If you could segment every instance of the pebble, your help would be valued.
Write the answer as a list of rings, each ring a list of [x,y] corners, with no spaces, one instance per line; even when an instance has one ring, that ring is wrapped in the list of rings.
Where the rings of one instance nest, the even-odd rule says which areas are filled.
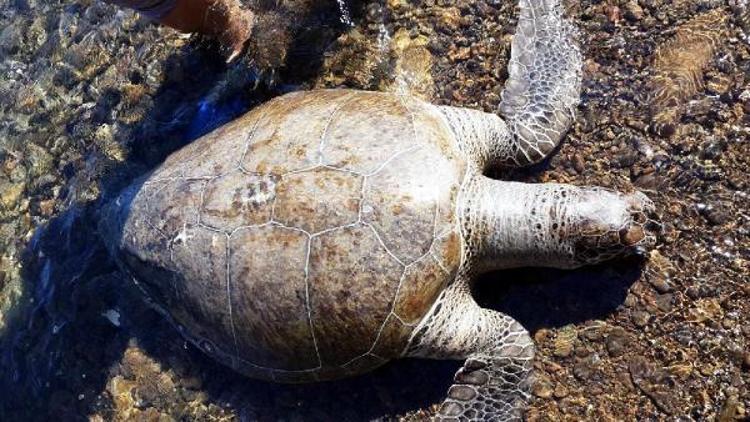
[[[623,355],[627,349],[630,342],[627,333],[623,329],[618,327],[612,330],[607,337],[606,342],[607,350],[610,356],[614,357],[618,357]]]
[[[582,174],[585,170],[585,165],[583,157],[579,154],[574,154],[572,160],[573,167],[578,174]]]
[[[555,398],[560,399],[565,397],[569,395],[569,391],[567,387],[563,384],[559,383],[555,385],[554,394]]]
[[[2,209],[9,210],[14,210],[18,205],[25,188],[25,183],[17,183],[7,182],[3,183],[0,179],[0,213]]]
[[[652,250],[649,256],[649,268],[647,272],[647,279],[650,285],[659,293],[666,293],[671,291],[672,287],[668,280],[675,274],[676,270],[672,263],[657,250]]]
[[[625,18],[632,22],[636,22],[644,18],[644,12],[640,5],[635,1],[629,1],[625,6]]]
[[[605,7],[605,11],[607,18],[611,23],[616,24],[621,20],[622,14],[621,9],[617,6],[613,5],[609,5]]]
[[[578,361],[573,368],[573,373],[575,377],[581,381],[587,381],[593,376],[596,371],[595,364],[590,358],[585,358]]]
[[[699,213],[712,225],[721,225],[727,222],[731,218],[728,212],[720,207],[716,207],[712,205],[699,204],[698,209]]]
[[[659,310],[663,312],[669,312],[672,310],[674,302],[674,293],[666,293],[664,294],[658,294],[655,298],[655,302]]]
[[[730,394],[725,401],[717,418],[717,422],[733,422],[737,420],[737,416],[739,412],[740,403],[736,394]]]
[[[655,190],[664,184],[664,180],[659,176],[655,173],[649,173],[647,174],[640,174],[633,180],[633,184],[639,188],[645,190]]]
[[[559,330],[555,338],[553,347],[554,347],[553,355],[560,357],[565,357],[570,356],[574,348],[574,344],[578,337],[576,327],[573,325],[566,325]]]
[[[636,311],[631,315],[631,320],[632,318],[633,322],[637,327],[642,328],[646,326],[649,322],[650,320],[650,316],[647,312],[643,311]]]
[[[533,388],[534,395],[541,398],[550,398],[553,394],[553,389],[549,380],[545,379],[538,379],[535,384]]]
[[[22,30],[25,23],[23,19],[18,19],[18,20],[5,27],[0,33],[0,52],[10,55],[18,53],[22,46],[23,40],[23,34]]]
[[[705,142],[701,146],[700,157],[705,160],[714,160],[720,157],[725,152],[727,148],[727,144],[726,140],[722,139],[712,139]]]

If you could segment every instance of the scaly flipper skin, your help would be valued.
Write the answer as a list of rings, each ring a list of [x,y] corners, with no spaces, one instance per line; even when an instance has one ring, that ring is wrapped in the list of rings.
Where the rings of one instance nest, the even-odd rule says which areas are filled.
[[[643,253],[655,244],[658,229],[653,202],[640,192],[626,194],[599,187],[581,187],[563,184],[531,184],[496,180],[477,174],[465,183],[460,206],[466,248],[464,254],[473,271],[483,272],[528,266],[570,269],[602,262],[620,256],[635,253]]]
[[[520,421],[530,395],[532,383],[532,360],[534,356],[534,345],[527,331],[514,319],[502,313],[479,307],[471,296],[468,278],[460,276],[437,301],[432,314],[418,329],[406,354],[410,356],[443,359],[466,359],[464,366],[455,374],[454,381],[436,419],[440,421]]]
[[[560,0],[521,0],[519,22],[512,43],[511,58],[508,68],[509,78],[503,91],[500,112],[505,119],[512,134],[508,157],[514,164],[523,166],[541,161],[554,150],[573,121],[580,94],[582,73],[582,57],[575,39],[575,28],[562,16],[563,8]]]
[[[501,118],[496,115],[478,111],[445,106],[439,107],[449,125],[463,143],[462,148],[483,167],[494,166],[524,166],[536,163],[547,157],[557,146],[573,121],[581,90],[582,68],[582,57],[576,41],[576,30],[562,15],[563,11],[559,0],[521,0],[519,21],[512,43],[511,59],[508,68],[509,75],[499,108]]]

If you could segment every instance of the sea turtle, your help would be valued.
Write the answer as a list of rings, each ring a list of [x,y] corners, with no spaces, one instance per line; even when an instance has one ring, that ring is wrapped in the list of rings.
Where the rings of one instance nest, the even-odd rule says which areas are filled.
[[[564,18],[559,0],[521,0],[519,22],[513,42],[508,80],[498,115],[467,109],[433,105],[408,95],[340,89],[290,93],[272,100],[171,155],[161,166],[122,192],[103,210],[100,229],[112,252],[158,309],[162,310],[185,337],[215,359],[250,377],[289,383],[328,380],[363,373],[398,357],[411,356],[436,359],[466,359],[437,417],[467,420],[509,420],[519,418],[529,395],[534,347],[527,331],[509,315],[479,307],[470,294],[471,281],[479,272],[520,266],[579,267],[653,245],[653,204],[641,193],[622,194],[604,189],[555,184],[527,184],[495,180],[482,175],[491,166],[524,166],[542,160],[553,151],[572,122],[580,88],[582,62],[571,24]]]

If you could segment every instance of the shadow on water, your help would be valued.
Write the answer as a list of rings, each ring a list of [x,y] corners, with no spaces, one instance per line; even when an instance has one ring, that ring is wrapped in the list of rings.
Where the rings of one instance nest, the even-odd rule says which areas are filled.
[[[0,342],[0,421],[83,420],[96,412],[109,421],[116,413],[107,394],[107,379],[137,371],[125,356],[129,347],[136,344],[165,371],[171,371],[181,380],[191,380],[179,397],[141,394],[135,406],[145,409],[166,398],[185,403],[197,400],[199,390],[208,394],[208,402],[235,409],[241,420],[303,419],[308,420],[367,420],[401,413],[440,402],[459,363],[412,360],[397,361],[367,375],[347,380],[313,385],[285,386],[250,380],[211,360],[186,342],[159,314],[146,306],[136,289],[110,260],[95,228],[100,205],[127,184],[162,161],[168,154],[279,92],[252,88],[255,76],[245,68],[227,68],[215,54],[190,46],[168,58],[166,80],[156,95],[148,118],[136,125],[128,164],[112,169],[103,184],[105,194],[99,203],[73,207],[37,230],[23,258],[23,276],[29,302],[10,323]],[[603,317],[619,306],[638,272],[629,264],[567,272],[547,270],[521,270],[485,275],[478,285],[477,294],[483,305],[510,313],[531,330]],[[306,53],[310,50],[301,45],[296,47]]]
[[[512,316],[532,333],[541,328],[558,327],[573,323],[578,323],[594,319],[603,319],[622,305],[630,287],[638,279],[642,264],[637,258],[631,257],[596,266],[586,267],[571,271],[543,268],[525,268],[492,273],[483,275],[475,285],[475,297],[482,306],[504,312]]]

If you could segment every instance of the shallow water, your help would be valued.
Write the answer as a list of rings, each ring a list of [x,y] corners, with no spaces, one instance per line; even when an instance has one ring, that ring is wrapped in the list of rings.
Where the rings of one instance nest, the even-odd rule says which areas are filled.
[[[483,1],[446,5],[439,2],[333,2],[301,19],[300,37],[290,46],[287,68],[273,72],[241,63],[227,68],[209,43],[180,36],[99,2],[58,4],[21,0],[0,4],[0,250],[0,420],[125,420],[137,418],[272,420],[317,420],[424,419],[441,399],[458,364],[404,360],[353,380],[309,386],[279,386],[245,379],[215,363],[187,344],[158,314],[148,308],[126,278],[112,265],[96,232],[97,209],[104,200],[163,160],[169,153],[263,101],[290,90],[341,85],[366,89],[391,89],[399,84],[394,68],[417,68],[396,53],[425,47],[430,57],[428,88],[422,94],[436,102],[493,110],[499,100],[514,15],[514,4]],[[656,200],[669,231],[649,263],[628,260],[575,272],[525,270],[485,276],[476,292],[483,304],[510,313],[531,330],[538,345],[540,385],[529,416],[556,419],[644,418],[746,416],[750,407],[750,338],[749,277],[750,218],[748,165],[750,161],[750,50],[748,43],[750,16],[742,2],[643,2],[579,3],[569,8],[581,30],[587,59],[584,97],[576,124],[555,157],[536,168],[500,175],[535,182],[553,181],[644,189]],[[677,135],[665,138],[651,132],[645,88],[650,76],[650,56],[676,28],[698,13],[718,7],[728,15],[727,33],[703,78],[704,85],[672,122]]]

